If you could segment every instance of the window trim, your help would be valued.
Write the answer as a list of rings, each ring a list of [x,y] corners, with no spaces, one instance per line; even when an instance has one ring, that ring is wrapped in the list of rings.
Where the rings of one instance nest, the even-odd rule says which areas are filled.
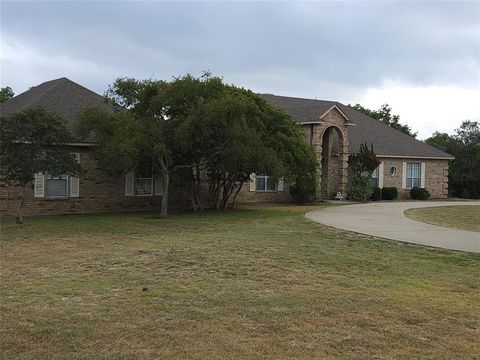
[[[278,192],[278,185],[279,184],[275,183],[275,189],[271,190],[267,189],[268,180],[272,181],[274,180],[271,180],[273,177],[266,175],[256,175],[256,184],[255,192],[268,193]],[[261,178],[265,179],[265,185],[263,190],[259,189],[258,188],[258,179]]]
[[[134,172],[133,179],[133,196],[138,197],[149,197],[153,196],[154,192],[154,178],[153,176],[149,177],[139,177],[137,178]],[[143,180],[150,180],[150,185],[151,183],[150,189],[150,193],[146,194],[136,194],[136,181],[140,179]]]
[[[371,177],[371,183],[373,187],[379,187],[380,183],[379,176],[380,178],[380,165],[375,168],[376,169],[372,172]],[[373,183],[374,178],[376,180],[376,184]]]
[[[406,162],[406,174],[405,172],[406,189],[412,189],[415,187],[417,187],[421,188],[422,186],[422,163],[420,162]],[[409,165],[411,166],[412,164],[416,164],[419,168],[418,178],[416,177],[408,177],[409,169]],[[418,186],[413,186],[414,179],[418,179]],[[409,183],[409,178],[411,181],[410,185]]]
[[[69,199],[70,197],[70,176],[68,175],[63,174],[58,176],[54,176],[47,174],[45,176],[45,181],[44,179],[45,185],[44,184],[45,189],[45,193],[44,198],[47,199],[56,199],[54,200]],[[67,183],[66,190],[66,195],[64,196],[52,196],[48,194],[48,181],[51,180],[56,180],[52,178],[58,178],[63,177],[67,178],[65,179]]]
[[[396,176],[398,171],[396,166],[394,165],[392,165],[389,170],[389,176],[393,177]]]

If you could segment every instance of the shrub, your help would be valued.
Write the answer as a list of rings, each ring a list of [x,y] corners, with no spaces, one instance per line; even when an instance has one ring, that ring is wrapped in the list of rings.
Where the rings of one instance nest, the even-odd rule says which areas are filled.
[[[382,199],[382,189],[378,187],[374,187],[370,198],[373,201],[378,201]]]
[[[383,187],[382,192],[382,198],[385,200],[396,200],[398,197],[398,191],[396,187]]]
[[[293,201],[299,203],[305,203],[314,202],[316,193],[315,181],[315,177],[300,177],[296,179],[295,184],[290,185],[289,191]]]
[[[348,162],[349,174],[349,180],[347,190],[349,200],[365,202],[370,199],[372,192],[372,187],[371,180],[372,172],[376,169],[380,162],[376,157],[372,144],[369,150],[366,143],[360,145],[360,152],[350,155]]]
[[[410,190],[410,195],[412,199],[421,200],[427,200],[430,196],[430,194],[428,190],[424,188],[415,187]]]
[[[364,176],[366,175],[360,175],[350,179],[347,190],[348,195],[348,199],[354,201],[365,202],[369,200],[372,193],[372,189],[370,175]]]

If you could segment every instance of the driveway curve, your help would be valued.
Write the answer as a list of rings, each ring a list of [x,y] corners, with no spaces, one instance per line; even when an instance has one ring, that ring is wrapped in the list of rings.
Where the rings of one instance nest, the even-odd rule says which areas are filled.
[[[363,204],[344,205],[314,210],[304,215],[309,219],[330,226],[346,230],[393,240],[447,249],[480,253],[480,233],[441,227],[412,220],[403,215],[405,210],[415,208],[467,205],[480,205],[480,201],[423,201],[419,202],[413,201],[397,201],[393,202],[378,202]]]

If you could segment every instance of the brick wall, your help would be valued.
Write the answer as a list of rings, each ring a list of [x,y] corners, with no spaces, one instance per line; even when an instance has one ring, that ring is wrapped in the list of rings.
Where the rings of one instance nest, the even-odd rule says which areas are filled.
[[[124,177],[107,176],[92,157],[88,148],[83,147],[71,148],[71,151],[80,153],[80,162],[86,173],[80,177],[80,196],[76,198],[55,199],[41,198],[34,198],[33,184],[28,185],[25,189],[14,186],[0,186],[0,213],[7,214],[15,214],[20,200],[19,195],[25,190],[25,200],[24,214],[33,214],[76,213],[97,212],[130,211],[152,209],[160,209],[161,196],[125,197],[125,184]],[[384,164],[383,185],[398,187],[400,199],[409,199],[409,189],[402,189],[402,180],[403,162],[417,161],[425,163],[426,172],[425,177],[425,186],[431,194],[431,198],[446,198],[448,194],[448,160],[442,160],[382,158]],[[250,191],[248,182],[243,187],[238,196],[237,202],[284,202],[290,200],[288,184],[284,185],[284,191],[266,192]],[[169,192],[169,209],[182,209],[189,208],[189,202],[184,192],[182,185],[172,177]],[[317,157],[321,156],[321,136],[323,126],[314,124],[302,127],[307,141],[314,147]],[[393,165],[398,170],[394,176],[389,176],[389,170]],[[335,168],[335,172],[341,171],[342,167],[339,163]]]
[[[394,186],[399,190],[399,199],[409,199],[410,197],[409,193],[410,189],[402,189],[403,162],[425,162],[425,188],[431,193],[431,198],[436,199],[447,198],[448,194],[448,160],[411,159],[411,158],[400,159],[396,158],[382,158],[384,171],[383,178],[384,179],[383,186],[388,187]],[[396,167],[397,170],[394,176],[389,176],[389,171],[392,166]]]
[[[159,208],[162,196],[131,197],[125,197],[125,182],[123,177],[107,176],[92,157],[88,148],[77,147],[79,148],[72,148],[71,151],[80,153],[80,161],[82,168],[87,172],[80,177],[80,196],[76,198],[55,199],[41,198],[34,198],[33,183],[29,185],[24,189],[17,186],[0,186],[0,213],[7,214],[14,214],[17,210],[20,199],[20,195],[24,190],[25,196],[25,201],[24,214],[70,213],[124,211]]]
[[[236,201],[240,203],[265,202],[288,202],[290,199],[288,185],[285,184],[283,191],[261,192],[254,191],[250,191],[249,186],[249,182],[243,185],[242,189],[239,193]]]

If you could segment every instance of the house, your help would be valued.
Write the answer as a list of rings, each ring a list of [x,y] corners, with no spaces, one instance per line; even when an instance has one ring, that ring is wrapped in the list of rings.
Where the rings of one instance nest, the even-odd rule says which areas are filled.
[[[400,198],[408,198],[409,190],[414,186],[428,188],[433,198],[447,198],[448,178],[448,160],[453,159],[450,155],[387,126],[382,123],[338,102],[278,96],[267,94],[258,94],[273,106],[280,108],[291,115],[301,127],[305,136],[305,141],[312,145],[320,164],[318,188],[323,198],[332,198],[338,191],[345,196],[348,177],[348,155],[358,151],[362,142],[373,143],[377,156],[382,162],[372,175],[372,183],[376,186],[394,186],[398,188]],[[31,189],[25,196],[25,214],[65,213],[140,210],[159,206],[162,193],[159,179],[146,177],[136,177],[134,173],[129,173],[123,178],[108,176],[93,159],[91,150],[95,142],[91,140],[69,144],[69,148],[86,171],[79,179],[66,176],[54,177],[43,174],[35,174]],[[1,117],[32,107],[42,107],[63,117],[70,125],[74,124],[80,113],[91,107],[99,107],[111,112],[111,105],[107,104],[102,96],[66,78],[61,78],[40,84],[0,104]],[[287,184],[273,182],[268,175],[252,174],[251,181],[240,193],[238,201],[248,202],[287,201],[289,197]],[[0,213],[15,213],[21,188],[1,185],[0,190]],[[172,183],[169,190],[171,207],[183,208],[189,206],[181,185]]]

